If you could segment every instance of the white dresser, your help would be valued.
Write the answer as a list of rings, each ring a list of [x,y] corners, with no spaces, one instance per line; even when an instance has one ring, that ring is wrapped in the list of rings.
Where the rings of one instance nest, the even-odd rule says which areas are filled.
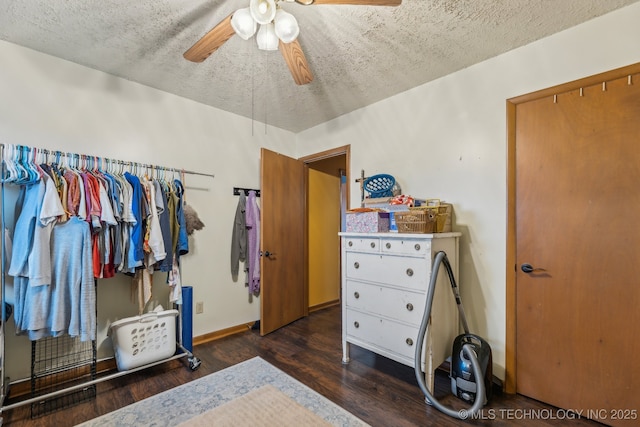
[[[458,284],[458,249],[460,232],[450,233],[420,234],[384,233],[341,233],[342,279],[342,329],[343,363],[349,363],[349,347],[351,343],[406,365],[413,367],[417,333],[424,313],[427,289],[431,276],[432,262],[437,252],[445,250]],[[451,348],[454,339],[459,333],[458,311],[444,265],[441,265],[422,357],[421,370],[425,372],[427,385],[433,390],[434,370],[451,355]]]

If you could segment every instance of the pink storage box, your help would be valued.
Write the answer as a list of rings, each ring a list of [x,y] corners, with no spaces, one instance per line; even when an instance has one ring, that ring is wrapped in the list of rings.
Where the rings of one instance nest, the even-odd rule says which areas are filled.
[[[376,211],[372,212],[347,212],[346,217],[346,231],[349,232],[371,233],[382,232],[388,232],[390,224],[390,216],[388,212],[381,212]]]

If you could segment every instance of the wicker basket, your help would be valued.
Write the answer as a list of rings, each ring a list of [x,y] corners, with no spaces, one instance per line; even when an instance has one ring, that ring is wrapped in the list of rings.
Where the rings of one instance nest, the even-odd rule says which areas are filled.
[[[452,205],[448,203],[440,203],[439,208],[437,222],[436,232],[452,232]]]
[[[433,233],[436,227],[437,215],[436,211],[427,209],[422,209],[418,210],[412,210],[394,213],[397,228],[399,233]]]
[[[431,232],[437,233],[444,232],[451,232],[451,219],[452,205],[447,203],[438,203],[426,206],[414,207],[409,208],[411,212],[425,212],[434,219],[435,224]],[[433,201],[438,199],[429,199]]]

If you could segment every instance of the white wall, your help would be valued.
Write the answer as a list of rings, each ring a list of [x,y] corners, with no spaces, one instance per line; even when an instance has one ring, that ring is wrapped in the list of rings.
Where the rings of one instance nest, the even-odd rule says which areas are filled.
[[[215,178],[186,175],[186,200],[198,213],[206,227],[190,238],[190,253],[182,258],[183,284],[194,287],[194,301],[204,301],[204,314],[194,315],[193,334],[197,336],[259,319],[259,297],[250,302],[242,279],[232,283],[230,271],[230,246],[232,225],[238,197],[232,194],[233,186],[259,188],[259,150],[263,147],[293,156],[295,148],[295,134],[262,124],[182,98],[8,43],[0,42],[0,142],[17,144],[167,166],[215,174]],[[116,319],[137,314],[136,305],[130,303],[128,278],[121,278],[99,281],[99,357],[109,356],[111,345],[105,338],[107,324]],[[24,337],[15,337],[10,320],[7,324],[7,374],[13,379],[29,377],[30,342]],[[154,300],[168,307],[164,274],[157,274],[154,286]]]
[[[367,177],[381,172],[394,175],[401,185],[404,193],[420,197],[441,198],[454,204],[454,229],[462,232],[460,282],[463,301],[472,331],[488,338],[493,349],[494,373],[504,379],[505,347],[506,195],[506,99],[638,62],[640,58],[637,42],[640,38],[640,2],[625,8],[398,95],[298,134],[297,141],[299,157],[338,146],[351,145],[350,175],[354,180],[364,168]],[[351,207],[360,205],[360,189],[352,182],[350,198]],[[400,74],[388,78],[403,78]]]

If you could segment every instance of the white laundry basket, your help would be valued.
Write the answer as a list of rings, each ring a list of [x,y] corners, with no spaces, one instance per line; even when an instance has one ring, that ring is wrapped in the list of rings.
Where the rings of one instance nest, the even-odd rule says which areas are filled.
[[[179,314],[178,310],[173,309],[148,313],[115,321],[110,325],[108,333],[113,343],[117,367],[120,372],[174,356],[176,349],[176,318]]]

